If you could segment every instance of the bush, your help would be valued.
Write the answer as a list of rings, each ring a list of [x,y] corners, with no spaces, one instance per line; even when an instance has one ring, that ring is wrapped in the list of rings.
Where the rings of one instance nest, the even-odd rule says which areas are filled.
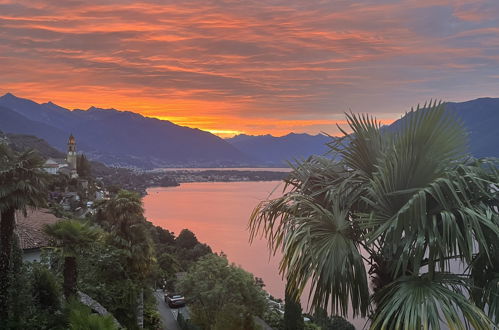
[[[355,328],[352,324],[342,317],[340,316],[332,316],[331,319],[330,327],[327,328],[329,329],[342,330],[355,330]]]
[[[180,312],[178,315],[177,322],[182,330],[200,330],[200,328],[190,322],[190,320],[186,320]]]
[[[40,308],[52,312],[60,308],[61,289],[55,276],[51,271],[39,264],[33,264],[32,277],[33,275],[32,293],[34,301]]]
[[[102,316],[91,312],[90,308],[78,302],[73,300],[68,305],[68,328],[71,330],[118,330],[118,328],[114,322],[111,316]]]

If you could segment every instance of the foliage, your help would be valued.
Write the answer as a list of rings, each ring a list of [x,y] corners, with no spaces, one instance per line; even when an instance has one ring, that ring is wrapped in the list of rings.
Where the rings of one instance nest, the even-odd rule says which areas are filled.
[[[177,322],[181,330],[199,330],[201,329],[197,326],[191,323],[191,321],[187,319],[186,321],[181,313],[178,314]]]
[[[214,255],[208,255],[199,259],[192,267],[188,273],[179,283],[179,288],[186,298],[192,311],[192,319],[194,323],[205,329],[220,329],[224,328],[239,329],[253,329],[253,315],[262,316],[265,304],[265,298],[262,290],[256,284],[252,275],[234,265],[230,265],[225,257]]]
[[[21,153],[17,153],[11,150],[7,145],[0,143],[0,259],[0,319],[8,319],[9,291],[11,287],[11,278],[10,273],[13,265],[12,261],[13,241],[15,222],[15,212],[19,210],[26,213],[28,207],[37,207],[45,205],[47,184],[46,179],[47,175],[40,169],[43,163],[42,159],[37,156],[32,150],[25,151]]]
[[[280,311],[274,308],[267,308],[264,312],[262,319],[272,328],[277,330],[281,330],[284,329],[284,323],[283,316]]]
[[[162,323],[160,313],[159,313],[156,299],[153,294],[152,290],[145,290],[145,296],[144,319],[144,329],[159,329],[162,327]]]
[[[91,167],[90,163],[84,154],[82,154],[77,156],[77,172],[79,176],[83,178],[87,178],[91,176]]]
[[[64,256],[64,294],[67,299],[76,294],[77,286],[77,263],[76,258],[82,250],[88,247],[96,241],[101,236],[101,230],[98,228],[76,220],[62,220],[50,225],[46,225],[44,229],[46,233],[52,237],[56,241],[56,245],[60,246],[59,250],[61,250]]]
[[[9,319],[4,322],[0,328],[5,329],[66,329],[66,321],[62,312],[60,303],[61,291],[55,276],[45,265],[38,263],[28,263],[17,269],[12,285],[12,289],[15,290],[11,295],[10,304],[11,313]]]
[[[302,308],[298,299],[297,301],[296,295],[289,292],[290,288],[287,285],[285,292],[285,300],[284,323],[284,330],[304,330],[304,322],[302,314]]]
[[[380,127],[380,123],[367,116],[346,115],[352,133],[330,143],[332,158],[314,157],[296,165],[286,182],[286,192],[282,197],[261,203],[255,210],[250,220],[251,236],[265,235],[274,254],[280,249],[284,253],[279,268],[300,295],[307,283],[312,282],[311,301],[314,308],[331,308],[335,314],[346,315],[350,306],[352,314],[365,316],[371,310],[372,328],[391,329],[417,325],[439,329],[441,319],[445,319],[448,326],[463,330],[471,325],[483,329],[493,326],[479,306],[497,306],[496,267],[491,256],[497,255],[494,245],[499,236],[498,196],[499,178],[496,160],[474,160],[466,156],[466,133],[460,123],[448,115],[443,104],[432,103],[409,113],[390,129]],[[451,263],[461,262],[475,270],[470,273],[458,274],[451,272]],[[472,295],[472,300],[466,298],[475,284],[487,291],[482,298]],[[374,293],[370,295],[365,263],[369,267]],[[497,321],[496,308],[488,314]]]
[[[318,307],[315,311],[313,318],[314,322],[323,330],[355,330],[355,328],[352,324],[342,317],[336,315],[328,316],[326,311]]]
[[[195,245],[199,243],[197,239],[197,238],[193,232],[187,229],[183,229],[178,236],[175,241],[176,245],[179,247],[187,249],[192,249]]]
[[[55,241],[56,246],[59,246],[65,256],[67,255],[74,256],[78,255],[84,249],[88,247],[101,237],[102,233],[101,229],[88,223],[77,220],[62,220],[46,226],[44,229],[46,233],[52,237]]]
[[[32,263],[32,296],[35,304],[52,313],[60,309],[61,305],[60,297],[61,295],[61,289],[56,277],[51,271],[44,266],[38,263]]]
[[[305,322],[304,325],[304,330],[324,330],[319,326],[314,323],[310,322]],[[338,327],[338,330],[343,329]],[[332,328],[336,330],[337,328]],[[349,328],[348,330],[350,330]]]
[[[14,152],[7,146],[0,143],[0,211],[3,212],[11,208],[25,212],[27,207],[32,206],[44,206],[46,202],[47,175],[41,169],[44,161],[32,150],[25,151],[21,153]]]
[[[68,305],[68,328],[71,330],[116,330],[118,329],[113,320],[111,316],[102,316],[91,312],[90,308],[74,300],[71,300]]]

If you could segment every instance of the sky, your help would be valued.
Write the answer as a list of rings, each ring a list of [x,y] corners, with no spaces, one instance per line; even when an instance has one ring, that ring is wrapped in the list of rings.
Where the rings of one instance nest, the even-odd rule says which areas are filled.
[[[189,0],[173,1],[80,0],[12,1],[0,0],[0,91],[42,102],[52,101],[64,107],[86,109],[91,106],[127,110],[228,136],[240,133],[281,135],[291,132],[338,134],[336,124],[344,125],[344,112],[370,113],[386,124],[398,118],[413,106],[431,99],[462,101],[488,96],[499,97],[499,0],[394,0],[346,1],[282,0],[248,1]]]

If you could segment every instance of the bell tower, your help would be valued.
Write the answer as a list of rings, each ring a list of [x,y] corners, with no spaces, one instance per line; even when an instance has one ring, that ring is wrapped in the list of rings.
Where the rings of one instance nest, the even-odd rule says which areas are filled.
[[[77,160],[76,145],[74,136],[71,134],[68,141],[68,150],[66,160],[71,170],[76,172],[77,168]]]

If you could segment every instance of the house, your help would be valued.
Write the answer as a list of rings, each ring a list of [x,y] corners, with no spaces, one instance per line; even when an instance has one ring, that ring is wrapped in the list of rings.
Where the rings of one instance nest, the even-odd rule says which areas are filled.
[[[20,240],[20,246],[23,251],[23,261],[27,262],[40,261],[41,257],[41,252],[43,248],[50,246],[50,238],[44,231],[44,226],[55,223],[61,219],[52,214],[46,209],[38,209],[36,210],[28,210],[26,216],[21,212],[16,212],[16,231]]]
[[[43,165],[43,168],[47,173],[52,174],[57,174],[62,166],[61,167],[62,164],[57,160],[52,158],[48,158]],[[68,164],[64,165],[67,166],[67,165]]]

